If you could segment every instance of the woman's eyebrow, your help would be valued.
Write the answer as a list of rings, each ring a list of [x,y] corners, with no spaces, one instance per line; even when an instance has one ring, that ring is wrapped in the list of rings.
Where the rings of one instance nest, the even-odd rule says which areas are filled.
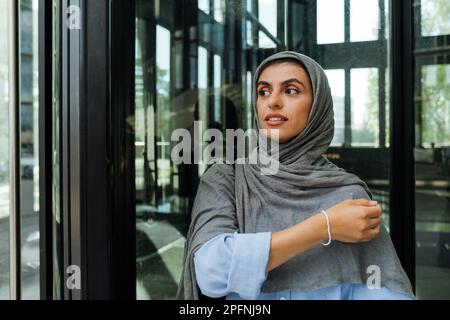
[[[295,78],[291,78],[281,82],[282,86],[284,86],[290,83],[294,83],[293,82],[297,83],[301,85],[305,88],[306,88],[303,82]],[[272,85],[268,82],[264,81],[259,81],[257,84],[257,86],[262,85],[270,86]]]

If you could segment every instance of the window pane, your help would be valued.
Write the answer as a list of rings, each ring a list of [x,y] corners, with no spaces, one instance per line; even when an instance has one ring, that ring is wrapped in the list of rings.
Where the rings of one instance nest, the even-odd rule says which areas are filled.
[[[378,39],[379,25],[379,0],[350,0],[350,41],[365,41],[376,40]]]
[[[422,145],[429,148],[433,143],[437,146],[450,145],[450,65],[431,65],[422,67]]]
[[[134,121],[135,125],[135,154],[136,178],[135,182],[136,194],[136,264],[137,270],[136,293],[138,299],[165,299],[174,298],[181,272],[184,238],[180,230],[184,230],[185,221],[184,216],[186,199],[180,192],[180,185],[177,180],[181,170],[172,164],[170,145],[171,132],[179,119],[173,103],[173,84],[172,34],[170,30],[160,24],[151,26],[150,20],[138,18],[136,22],[136,58],[135,75],[136,105]],[[149,51],[150,30],[156,30],[155,51]],[[150,58],[156,55],[156,59]]]
[[[327,75],[332,94],[334,111],[335,127],[334,136],[331,145],[336,146],[340,146],[344,143],[345,125],[345,70],[325,70],[326,75]]]
[[[378,78],[378,74],[377,69],[371,68],[351,69],[351,117],[352,139],[352,146],[378,146],[379,142],[379,101]]]
[[[9,109],[8,105],[9,89],[9,81],[8,36],[8,19],[7,14],[8,10],[7,5],[8,0],[0,0],[0,98],[0,189],[0,300],[4,300],[9,299],[9,266],[10,262],[9,258],[10,254],[9,249],[9,199],[10,195],[9,178]]]
[[[39,201],[38,126],[38,14],[38,0],[20,0],[20,7],[20,68],[21,72],[20,95],[20,157],[21,165],[20,180],[21,188],[20,199],[21,233],[21,262],[22,266],[21,271],[22,282],[21,287],[23,299],[39,299]]]
[[[221,117],[221,92],[222,72],[222,60],[220,56],[218,55],[214,55],[214,117],[213,121],[220,121]]]
[[[213,8],[208,16],[194,4],[199,19],[177,19],[176,12],[192,12],[191,1],[174,1],[175,7],[160,0],[160,17],[154,20],[151,12],[136,12],[136,79],[135,140],[137,235],[137,287],[138,297],[147,299],[174,298],[182,268],[183,248],[200,177],[207,168],[206,162],[176,165],[167,158],[168,172],[163,175],[159,168],[162,147],[160,133],[168,129],[167,141],[174,129],[186,129],[190,136],[191,153],[201,141],[203,150],[206,144],[198,130],[213,126],[218,129],[253,127],[252,96],[252,76],[257,65],[274,50],[263,49],[276,46],[257,24],[262,23],[272,37],[277,37],[277,25],[287,25],[285,39],[290,40],[286,49],[301,52],[312,49],[317,36],[308,30],[305,21],[309,8],[314,2],[274,0],[244,0],[238,10],[229,9],[222,25],[212,20]],[[365,50],[354,50],[349,42],[347,46],[321,46],[318,61],[327,71],[333,96],[336,124],[332,152],[338,155],[335,163],[367,180],[377,199],[382,202],[384,213],[389,207],[389,150],[378,148],[378,102],[385,99],[383,85],[378,83],[378,71],[385,67],[388,49],[381,47],[367,55]],[[319,26],[319,42],[344,42],[344,0],[318,1]],[[370,80],[369,71],[352,82],[350,72],[353,62],[375,72],[374,79]],[[366,122],[355,122],[353,135],[359,148],[351,148],[351,128],[352,106]],[[277,12],[279,1],[289,4],[291,19]],[[166,104],[161,104],[160,85],[170,86]],[[163,28],[167,38],[172,35],[169,45],[153,33],[159,28]],[[363,126],[371,124],[375,121],[375,134]],[[179,206],[161,205],[178,200]],[[160,69],[171,70],[163,78]],[[253,21],[250,16],[242,13],[252,13],[258,21]],[[360,159],[379,159],[368,163]],[[178,30],[192,30],[188,35]],[[363,142],[371,148],[360,148]],[[136,0],[144,4],[149,0]],[[200,9],[207,7],[199,2]],[[195,121],[202,121],[197,128]],[[215,0],[208,3],[214,7]],[[356,88],[355,92],[350,90],[351,86]],[[168,110],[167,116],[160,116]],[[158,77],[153,73],[158,70]],[[358,94],[362,91],[363,99]]]
[[[421,6],[421,32],[422,36],[433,36],[450,34],[450,6],[448,0],[420,0]]]
[[[206,48],[199,46],[198,51],[198,77],[199,99],[200,103],[199,118],[202,119],[208,119],[209,100],[208,97],[208,81],[209,83],[208,70],[209,65],[208,62],[208,52]]]
[[[210,10],[210,6],[209,4],[210,0],[198,0],[198,8],[204,12],[208,14],[209,14]]]
[[[317,43],[320,44],[333,43],[337,43],[344,42],[344,0],[317,0]]]
[[[258,0],[258,17],[259,21],[267,30],[273,37],[277,37],[277,0]],[[267,48],[276,47],[276,45],[264,32],[260,31],[259,34],[259,46],[263,48]]]
[[[214,0],[214,19],[218,22],[223,24],[225,12],[225,1],[223,0]]]
[[[415,92],[421,98],[416,100],[416,111],[421,114],[420,121],[416,125],[416,136],[418,140],[414,151],[416,186],[415,192],[416,220],[416,262],[417,294],[420,299],[448,299],[450,295],[450,191],[450,65],[446,64],[438,65],[421,65],[420,70],[421,79],[417,79],[416,89],[421,87],[421,92]],[[422,60],[418,60],[418,64],[422,64]]]

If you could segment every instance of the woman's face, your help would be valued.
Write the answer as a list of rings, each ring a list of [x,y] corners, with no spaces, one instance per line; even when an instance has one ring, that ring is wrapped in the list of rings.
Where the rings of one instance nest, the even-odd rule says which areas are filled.
[[[306,127],[308,116],[312,106],[313,101],[312,88],[307,72],[299,66],[293,63],[283,62],[284,63],[270,65],[263,70],[257,82],[257,97],[256,106],[261,129],[269,129],[267,134],[270,139],[272,135],[270,129],[279,129],[279,142],[282,143],[286,142],[298,135]]]

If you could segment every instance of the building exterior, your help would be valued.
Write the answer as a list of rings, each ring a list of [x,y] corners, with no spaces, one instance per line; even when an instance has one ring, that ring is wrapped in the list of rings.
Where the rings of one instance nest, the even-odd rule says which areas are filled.
[[[400,259],[414,286],[419,299],[450,299],[450,19],[448,0],[393,1],[381,0],[144,0],[0,0],[0,299],[86,299],[105,298],[170,299],[174,297],[181,273],[185,239],[199,179],[207,167],[207,163],[175,164],[171,157],[173,130],[184,129],[193,134],[198,129],[249,129],[254,124],[251,99],[253,71],[264,58],[277,51],[292,50],[309,55],[320,63],[326,71],[333,94],[335,118],[335,137],[326,155],[332,161],[366,181],[383,208],[383,219],[389,230]],[[191,143],[201,143],[201,136]]]

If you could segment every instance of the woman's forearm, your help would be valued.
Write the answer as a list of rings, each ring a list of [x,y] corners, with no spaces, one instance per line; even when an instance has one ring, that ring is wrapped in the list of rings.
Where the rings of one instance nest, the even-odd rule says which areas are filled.
[[[272,237],[270,247],[269,260],[267,264],[266,271],[268,272],[291,259],[299,254],[328,239],[326,219],[323,214],[315,214],[315,215],[291,227],[272,233]]]

